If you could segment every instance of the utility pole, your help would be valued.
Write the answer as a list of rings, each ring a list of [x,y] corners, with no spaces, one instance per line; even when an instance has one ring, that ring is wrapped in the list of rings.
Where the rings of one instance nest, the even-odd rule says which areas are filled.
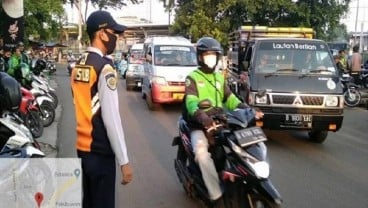
[[[79,16],[78,21],[78,49],[79,55],[82,51],[82,10],[82,6],[81,1],[83,0],[78,0],[79,15],[77,16]]]
[[[355,25],[354,40],[354,44],[352,45],[356,45],[356,41],[357,31],[357,25],[358,19],[359,5],[359,0],[357,0],[356,16]]]

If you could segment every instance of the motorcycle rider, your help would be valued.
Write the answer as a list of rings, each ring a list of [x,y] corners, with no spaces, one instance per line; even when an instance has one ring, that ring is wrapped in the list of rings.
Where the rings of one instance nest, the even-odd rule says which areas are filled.
[[[72,64],[75,64],[77,60],[76,59],[72,52],[73,51],[69,51],[67,55],[67,60],[68,64],[67,69],[70,76],[73,67]]]
[[[183,117],[188,123],[191,129],[190,137],[195,159],[198,164],[201,171],[204,182],[208,191],[209,198],[216,204],[222,195],[219,178],[215,168],[214,162],[208,150],[210,144],[213,144],[213,132],[206,132],[209,128],[214,126],[214,120],[210,117],[222,111],[224,107],[229,110],[233,110],[237,108],[249,108],[249,106],[239,100],[230,90],[225,81],[223,73],[214,71],[218,62],[223,54],[223,50],[220,44],[216,39],[209,37],[204,37],[198,40],[196,47],[199,68],[193,71],[186,77],[185,98],[185,107],[183,111]],[[199,108],[198,104],[202,101],[207,99],[211,101],[212,107],[204,110]],[[264,113],[256,111],[256,118],[262,118]]]

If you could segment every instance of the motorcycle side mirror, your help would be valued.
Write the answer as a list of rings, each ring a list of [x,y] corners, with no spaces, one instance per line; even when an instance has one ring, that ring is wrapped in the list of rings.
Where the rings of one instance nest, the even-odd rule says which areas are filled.
[[[211,107],[212,107],[212,102],[208,99],[207,99],[200,101],[198,104],[198,108],[204,110],[202,109],[207,109]]]

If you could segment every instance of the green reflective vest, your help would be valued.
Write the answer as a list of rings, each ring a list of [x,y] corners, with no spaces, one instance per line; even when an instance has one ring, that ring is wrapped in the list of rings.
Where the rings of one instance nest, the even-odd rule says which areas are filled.
[[[193,86],[190,82],[195,81],[196,90],[198,95],[187,94],[186,96],[185,103],[188,113],[192,116],[198,108],[198,103],[203,100],[209,99],[214,107],[218,107],[222,108],[225,107],[230,110],[234,110],[241,102],[234,94],[230,93],[226,99],[225,92],[225,78],[221,73],[217,72],[209,74],[204,73],[198,69],[192,72],[188,75],[191,79],[186,78],[186,87]]]

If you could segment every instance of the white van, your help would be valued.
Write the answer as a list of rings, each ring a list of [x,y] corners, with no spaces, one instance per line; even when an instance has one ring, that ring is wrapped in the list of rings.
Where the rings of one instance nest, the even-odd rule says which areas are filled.
[[[150,37],[145,40],[143,51],[145,58],[144,69],[145,73],[142,80],[142,96],[146,101],[147,105],[150,110],[154,110],[162,103],[175,103],[182,102],[185,90],[185,79],[188,74],[197,68],[197,61],[195,48],[189,40],[183,37],[173,36],[158,36],[156,37]]]
[[[136,63],[134,64],[138,63],[139,64],[143,61],[141,60],[143,53],[142,54],[143,50],[143,43],[135,43],[137,44],[133,44],[132,46],[129,50],[129,58],[128,62],[131,63]]]

